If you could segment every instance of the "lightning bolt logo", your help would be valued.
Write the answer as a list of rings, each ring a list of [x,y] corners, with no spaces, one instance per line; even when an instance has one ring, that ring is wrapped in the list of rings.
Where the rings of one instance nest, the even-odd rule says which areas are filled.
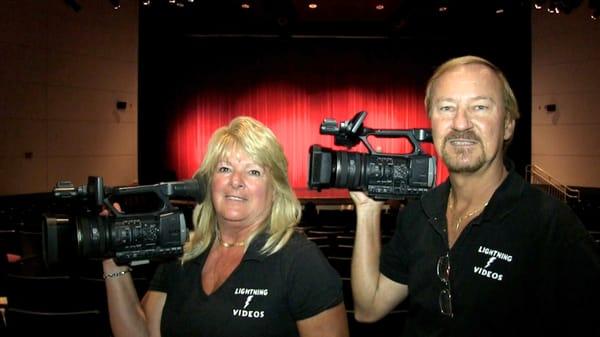
[[[484,268],[485,269],[487,269],[496,259],[496,257],[490,257],[487,262]]]
[[[245,303],[244,307],[243,307],[244,309],[249,305],[252,300],[254,296],[253,295],[249,295],[246,300]]]

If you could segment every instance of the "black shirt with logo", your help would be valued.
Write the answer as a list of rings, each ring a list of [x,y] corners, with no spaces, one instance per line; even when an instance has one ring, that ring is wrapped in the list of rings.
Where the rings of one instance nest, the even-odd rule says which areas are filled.
[[[600,260],[589,233],[568,206],[529,184],[511,169],[507,178],[495,192],[485,210],[465,228],[453,247],[449,251],[446,230],[446,208],[450,186],[449,180],[423,195],[420,200],[409,203],[399,216],[396,230],[393,237],[382,252],[380,270],[387,277],[409,287],[409,314],[406,321],[404,335],[411,336],[600,336],[600,325],[595,321],[600,312]],[[437,273],[438,258],[448,252],[450,259],[450,287],[453,317],[441,314],[440,295],[444,285]]]
[[[150,290],[166,292],[167,296],[161,319],[161,333],[163,337],[172,336],[205,336],[209,337],[230,336],[298,336],[296,321],[311,317],[342,302],[343,297],[341,280],[337,272],[333,269],[317,246],[301,234],[295,233],[282,249],[272,255],[264,255],[259,252],[267,238],[265,234],[259,235],[248,248],[240,264],[223,284],[210,295],[206,295],[202,288],[201,275],[208,251],[182,265],[178,260],[159,266],[150,286]]]

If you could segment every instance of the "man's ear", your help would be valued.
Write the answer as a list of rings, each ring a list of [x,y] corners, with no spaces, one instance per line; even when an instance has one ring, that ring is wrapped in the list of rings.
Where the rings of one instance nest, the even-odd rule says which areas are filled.
[[[511,139],[513,136],[516,124],[516,120],[509,118],[508,115],[505,119],[504,124],[504,137],[503,137],[505,141]]]

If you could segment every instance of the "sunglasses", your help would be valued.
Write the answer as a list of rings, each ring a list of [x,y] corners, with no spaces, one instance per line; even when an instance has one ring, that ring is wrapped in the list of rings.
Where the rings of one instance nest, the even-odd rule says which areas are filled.
[[[442,282],[443,287],[439,295],[439,302],[440,312],[444,315],[451,317],[453,317],[450,286],[449,276],[450,274],[450,269],[449,252],[439,257],[437,264],[437,275]]]

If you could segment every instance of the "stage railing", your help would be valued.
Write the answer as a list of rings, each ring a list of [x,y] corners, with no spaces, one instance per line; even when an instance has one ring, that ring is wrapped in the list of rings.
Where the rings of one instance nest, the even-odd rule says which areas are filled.
[[[580,202],[580,190],[572,188],[562,183],[538,166],[539,165],[532,164],[526,167],[526,176],[530,183],[543,190],[550,195],[566,203],[569,203],[573,201]]]

